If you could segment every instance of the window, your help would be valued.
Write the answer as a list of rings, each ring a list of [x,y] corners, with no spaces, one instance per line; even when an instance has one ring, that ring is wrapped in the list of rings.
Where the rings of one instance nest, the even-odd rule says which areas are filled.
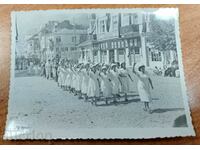
[[[152,61],[162,61],[161,54],[161,52],[151,52],[151,55]]]
[[[139,14],[135,13],[133,15],[133,24],[138,24],[138,15]]]
[[[117,48],[117,42],[114,42],[114,48]]]
[[[134,41],[134,46],[138,46],[137,43],[137,38],[135,38]]]
[[[56,43],[62,42],[61,41],[61,37],[59,36],[60,37],[56,37]]]
[[[132,23],[132,17],[130,13],[129,15],[129,25],[133,24]]]
[[[105,44],[107,50],[108,46],[108,43],[107,42]]]
[[[128,43],[126,39],[125,42],[125,47],[128,47]]]
[[[103,44],[102,42],[101,44],[101,48],[104,49]]]
[[[133,39],[130,39],[130,46],[133,46]]]
[[[73,36],[72,38],[72,42],[74,42],[75,44],[76,40],[76,36]]]
[[[111,43],[111,47],[113,50],[114,46],[114,43],[112,41]]]
[[[140,37],[138,38],[137,39],[137,46],[140,47],[141,47],[141,41]]]
[[[120,48],[121,47],[120,42],[119,40],[118,42],[118,48]]]
[[[76,49],[73,47],[70,48],[71,52],[72,51]]]
[[[93,51],[93,55],[96,56],[97,56],[98,51]]]
[[[136,19],[138,18],[138,15],[136,13],[133,15],[135,20]]]
[[[68,47],[65,47],[65,51],[68,51]]]
[[[113,30],[117,30],[118,28],[118,16],[116,15],[117,16],[113,16],[112,19],[112,26]]]
[[[56,49],[57,53],[59,51],[59,47],[57,47]]]
[[[124,49],[118,49],[118,54],[120,55],[124,55]]]
[[[103,33],[105,32],[105,22],[106,21],[102,20],[100,22],[100,32]]]
[[[124,48],[124,41],[121,41],[121,47]]]
[[[61,51],[64,51],[64,47],[63,48],[62,46]]]
[[[124,15],[123,13],[122,22],[122,26],[126,26],[129,25],[129,15],[130,17],[129,13],[125,13]]]
[[[134,47],[135,54],[140,54],[140,48],[138,47]]]

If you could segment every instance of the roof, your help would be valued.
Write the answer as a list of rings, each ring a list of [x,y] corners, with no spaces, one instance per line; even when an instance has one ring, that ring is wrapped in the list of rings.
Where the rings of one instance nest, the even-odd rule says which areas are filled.
[[[26,40],[28,41],[33,40],[37,38],[38,38],[38,33],[35,34]]]
[[[84,47],[92,45],[92,44],[98,42],[93,40],[92,40],[89,40],[85,41],[79,44],[78,47]]]
[[[60,29],[59,29],[53,33],[59,34],[59,33],[63,34],[67,34],[65,33],[69,34],[73,33],[74,35],[74,33],[79,34],[87,34],[87,30],[83,29],[73,29],[75,30],[71,29],[64,28]]]

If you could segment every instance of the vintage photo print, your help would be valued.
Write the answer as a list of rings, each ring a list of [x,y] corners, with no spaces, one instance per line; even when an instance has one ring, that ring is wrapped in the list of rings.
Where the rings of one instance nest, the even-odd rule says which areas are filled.
[[[11,71],[10,88],[7,120],[4,139],[123,139],[135,139],[158,138],[184,136],[196,136],[192,125],[186,92],[179,34],[179,14],[177,8],[161,8],[157,9],[139,8],[133,8],[131,9],[78,9],[26,11],[12,12],[11,17],[12,28],[11,65]]]

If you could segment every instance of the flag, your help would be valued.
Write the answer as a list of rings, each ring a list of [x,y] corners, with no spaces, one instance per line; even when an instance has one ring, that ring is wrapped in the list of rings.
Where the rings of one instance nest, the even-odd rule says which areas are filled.
[[[17,22],[17,18],[16,16],[15,23],[16,36],[15,37],[17,43],[18,40],[18,29]]]

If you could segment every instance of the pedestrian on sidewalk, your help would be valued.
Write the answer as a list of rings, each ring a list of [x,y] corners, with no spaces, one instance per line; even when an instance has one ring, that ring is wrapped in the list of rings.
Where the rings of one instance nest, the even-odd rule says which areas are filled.
[[[145,70],[145,65],[141,64],[138,63],[136,66],[136,62],[133,67],[133,73],[135,73],[138,78],[138,82],[137,87],[138,87],[138,91],[140,98],[141,101],[144,102],[144,111],[149,111],[147,112],[152,113],[151,109],[150,108],[149,104],[152,100],[151,96],[150,87],[153,89],[153,85],[151,80],[146,71]]]

